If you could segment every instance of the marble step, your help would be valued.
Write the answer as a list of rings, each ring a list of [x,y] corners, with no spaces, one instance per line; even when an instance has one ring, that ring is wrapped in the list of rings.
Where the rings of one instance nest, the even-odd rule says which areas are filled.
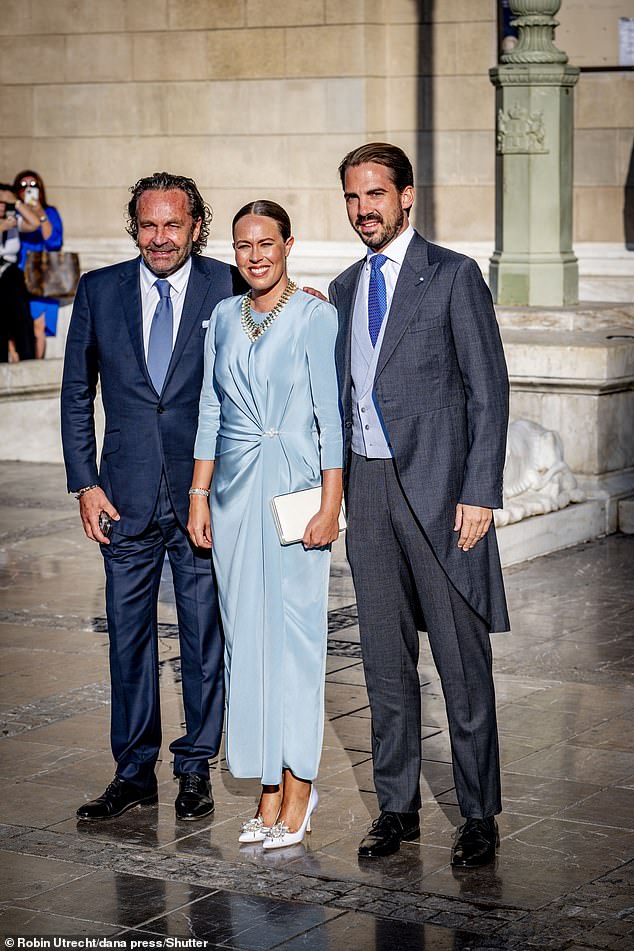
[[[625,534],[634,534],[634,496],[619,500],[618,508],[618,530]]]

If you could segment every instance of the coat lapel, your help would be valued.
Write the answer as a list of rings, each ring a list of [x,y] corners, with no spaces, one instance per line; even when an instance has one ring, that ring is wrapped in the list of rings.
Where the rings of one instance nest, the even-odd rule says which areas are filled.
[[[379,376],[406,330],[409,323],[421,306],[439,264],[428,265],[427,243],[420,235],[415,234],[406,253],[394,292],[377,366],[375,379]]]
[[[348,390],[351,377],[351,346],[354,303],[364,261],[362,260],[352,267],[345,279],[339,284],[337,292],[337,308],[341,321],[341,340],[343,348],[343,369],[344,391]]]
[[[142,374],[150,386],[152,385],[147,369],[143,340],[143,325],[140,286],[139,265],[140,257],[123,265],[120,277],[119,289],[122,307],[124,312],[130,338]]]

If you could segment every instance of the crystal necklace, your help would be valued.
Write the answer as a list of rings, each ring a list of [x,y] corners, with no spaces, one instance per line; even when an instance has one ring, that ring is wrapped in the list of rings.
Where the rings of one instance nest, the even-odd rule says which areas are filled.
[[[252,343],[265,333],[279,314],[292,295],[298,288],[294,282],[289,280],[285,289],[282,295],[277,303],[261,322],[257,323],[253,318],[251,310],[251,299],[250,292],[243,296],[241,304],[241,324],[244,331]]]

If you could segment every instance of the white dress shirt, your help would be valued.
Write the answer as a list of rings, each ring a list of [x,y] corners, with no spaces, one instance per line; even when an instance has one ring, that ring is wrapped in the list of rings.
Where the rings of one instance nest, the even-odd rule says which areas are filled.
[[[155,283],[159,278],[141,260],[140,267],[140,286],[142,309],[144,353],[147,361],[148,347],[152,321],[160,296]],[[170,296],[172,301],[173,315],[173,326],[172,349],[176,340],[191,269],[191,256],[180,269],[167,277],[170,287]]]
[[[353,309],[351,353],[352,399],[352,449],[355,453],[372,458],[391,458],[393,454],[374,394],[373,386],[378,360],[388,321],[392,299],[405,255],[415,232],[410,224],[393,242],[379,252],[388,258],[381,269],[386,284],[387,308],[375,346],[371,342],[368,325],[368,294],[371,269],[371,258],[377,253],[368,248],[366,260],[361,272]]]

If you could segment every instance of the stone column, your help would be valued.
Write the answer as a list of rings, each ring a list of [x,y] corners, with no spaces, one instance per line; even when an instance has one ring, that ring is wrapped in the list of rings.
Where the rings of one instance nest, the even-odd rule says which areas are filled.
[[[554,30],[558,23],[552,16],[560,9],[561,0],[509,0],[519,32],[519,43],[501,56],[501,65],[490,70],[490,78],[496,89],[496,247],[490,262],[490,284],[496,303],[507,305],[565,306],[578,302],[578,264],[572,248],[573,123],[573,91],[579,75],[578,68],[567,65],[568,56],[553,45]]]

